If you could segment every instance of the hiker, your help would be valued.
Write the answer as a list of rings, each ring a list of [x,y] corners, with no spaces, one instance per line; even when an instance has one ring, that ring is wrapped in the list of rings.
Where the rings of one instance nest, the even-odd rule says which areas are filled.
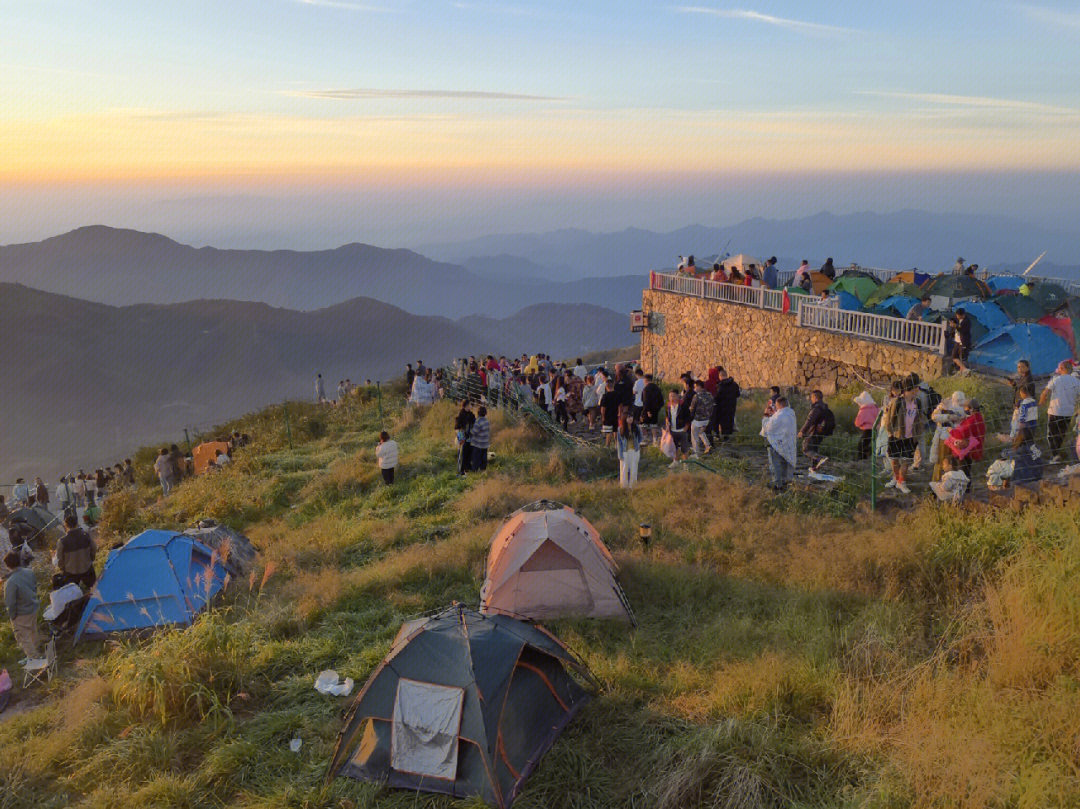
[[[777,258],[773,256],[766,261],[762,274],[762,283],[765,288],[770,289],[776,289],[778,285],[778,272],[776,268]]]
[[[833,262],[833,258],[829,257],[819,270],[823,274],[831,281],[835,280],[836,272]]]
[[[637,480],[640,457],[641,439],[640,429],[634,418],[632,411],[623,405],[619,410],[618,426],[616,437],[616,446],[619,463],[619,487],[632,489]]]
[[[1030,483],[1040,480],[1043,475],[1043,462],[1042,453],[1033,440],[1034,432],[1027,425],[1021,425],[1017,431],[1012,441],[1011,446],[1002,453],[1002,457],[1013,460],[1013,473],[1010,479],[1012,483]]]
[[[582,358],[578,357],[573,372],[575,376],[583,380],[589,375],[586,367],[583,363]]]
[[[48,488],[41,477],[35,477],[35,503],[44,507],[48,508],[50,502],[50,498]]]
[[[326,402],[325,389],[323,379],[321,373],[318,373],[315,382],[315,402],[321,404]]]
[[[931,481],[929,485],[939,501],[952,504],[960,504],[970,483],[970,477],[963,471],[955,467],[956,461],[950,456],[946,455],[942,460],[942,473],[940,481]]]
[[[1038,406],[1033,397],[1034,386],[1026,383],[1018,386],[1017,395],[1019,402],[1014,409],[1010,425],[1010,431],[1008,435],[998,435],[999,440],[1003,443],[1011,442],[1021,428],[1027,429],[1034,435],[1036,431],[1038,422]]]
[[[706,430],[712,418],[715,407],[714,400],[705,387],[705,381],[697,380],[694,385],[694,396],[691,406],[691,446],[692,452],[695,456],[699,455],[699,443],[703,449],[702,454],[709,454],[713,448],[706,435]]]
[[[77,513],[75,495],[71,477],[61,476],[56,491],[57,504],[60,511],[64,513],[73,515]]]
[[[564,373],[564,384],[566,391],[566,406],[569,419],[576,423],[580,420],[583,412],[583,395],[585,387],[584,378],[578,376],[568,369]]]
[[[931,296],[927,295],[923,295],[917,303],[910,307],[905,316],[907,320],[918,321],[923,320],[924,316],[930,309]]]
[[[728,278],[721,264],[717,263],[714,263],[711,275],[710,275],[709,280],[722,283],[727,282]]]
[[[594,377],[591,375],[587,375],[584,380],[584,385],[582,389],[582,405],[586,420],[587,429],[590,431],[594,430],[599,408],[599,397],[597,393]]]
[[[735,380],[728,374],[723,366],[717,366],[718,378],[714,395],[715,403],[713,419],[714,433],[718,428],[720,441],[726,441],[735,432],[735,418],[738,400],[741,395],[741,389]]]
[[[569,413],[567,403],[567,389],[563,378],[556,376],[554,382],[555,386],[554,395],[554,420],[561,425],[564,431],[568,431],[569,419]]]
[[[127,485],[135,485],[136,481],[136,476],[132,460],[131,458],[126,458],[122,470],[123,478]]]
[[[951,431],[944,444],[950,452],[941,455],[951,454],[959,463],[953,467],[965,473],[970,480],[972,476],[972,462],[982,459],[986,433],[986,428],[979,401],[973,398],[964,401],[965,418]]]
[[[813,285],[810,273],[809,260],[803,259],[799,267],[795,272],[793,280],[793,285],[801,288],[808,292],[812,291]]]
[[[1080,394],[1080,380],[1071,374],[1071,362],[1067,360],[1059,363],[1052,378],[1042,392],[1039,399],[1039,406],[1048,404],[1047,444],[1051,457],[1051,463],[1058,463],[1062,461],[1062,457],[1059,453],[1063,441],[1069,430],[1072,418],[1076,410],[1077,399]]]
[[[1031,373],[1029,360],[1022,359],[1017,362],[1015,375],[1007,379],[1014,392],[1013,408],[1018,406],[1022,398],[1019,393],[1019,388],[1026,384],[1031,390],[1035,390],[1035,382]]]
[[[407,363],[406,380],[406,389],[411,391],[414,380],[416,375],[411,362]]]
[[[961,275],[964,270],[964,259],[959,256],[954,265],[953,270],[953,275]]]
[[[37,613],[39,605],[37,594],[37,583],[35,575],[29,566],[29,562],[20,550],[13,550],[7,552],[3,559],[4,563],[12,572],[8,577],[4,585],[4,600],[13,629],[16,642],[28,661],[40,660],[41,656],[37,620]]]
[[[487,408],[481,404],[477,411],[477,416],[472,428],[469,442],[471,446],[471,470],[476,471],[485,471],[487,466],[488,451],[491,440],[491,424],[487,417]]]
[[[931,480],[939,481],[942,473],[941,466],[941,459],[950,453],[944,447],[944,443],[949,437],[953,429],[959,425],[966,417],[965,410],[967,399],[963,391],[958,390],[953,393],[951,397],[945,398],[934,407],[930,414],[930,424],[927,429],[932,429],[932,435],[930,441],[929,461],[933,467]]]
[[[174,466],[170,457],[168,448],[162,447],[154,464],[154,470],[157,475],[162,488],[163,495],[167,496],[170,492],[173,486],[174,480]]]
[[[644,370],[639,365],[634,372],[634,381],[632,387],[632,394],[633,398],[632,409],[632,413],[635,423],[640,423],[642,411],[644,406],[643,399],[643,394],[646,384]]]
[[[454,427],[458,451],[457,475],[464,476],[471,468],[471,445],[469,441],[473,425],[476,419],[470,408],[470,403],[467,398],[462,400],[461,407],[455,419]]]
[[[12,503],[12,508],[27,505],[30,499],[29,488],[23,477],[18,477],[12,491],[11,497]]]
[[[671,437],[677,454],[672,459],[671,467],[677,466],[679,454],[685,457],[689,447],[688,430],[690,422],[690,412],[684,397],[676,391],[670,391],[664,417],[664,429]]]
[[[953,358],[953,362],[963,376],[971,372],[966,364],[972,347],[971,320],[964,309],[958,308],[956,312],[956,331]]]
[[[854,421],[854,425],[861,433],[858,445],[857,460],[865,460],[869,458],[872,451],[873,439],[873,428],[876,422],[880,409],[870,393],[864,390],[852,400],[859,408]]]
[[[664,405],[663,393],[660,387],[654,380],[652,374],[645,374],[646,383],[642,393],[642,426],[643,432],[648,434],[648,442],[657,445],[660,440],[660,420]]]
[[[825,456],[821,455],[818,451],[822,442],[826,436],[831,435],[835,429],[835,417],[823,398],[823,393],[819,390],[815,390],[809,395],[811,406],[803,425],[797,436],[803,439],[802,449],[810,464],[810,471],[815,472],[829,459]]]
[[[229,455],[221,449],[216,449],[215,454],[214,465],[220,469],[232,462]]]
[[[775,402],[774,411],[770,416],[763,418],[760,434],[766,439],[769,462],[772,477],[771,488],[776,491],[781,491],[793,481],[796,458],[796,421],[794,412],[788,405],[786,397],[778,396]]]
[[[779,386],[770,386],[770,396],[766,403],[763,413],[763,417],[769,417],[774,414],[777,408],[777,402],[781,395],[781,392]]]
[[[904,494],[910,494],[910,489],[906,484],[906,474],[914,459],[919,437],[923,432],[927,416],[922,412],[915,387],[908,378],[902,386],[898,383],[894,383],[894,389],[900,386],[902,394],[890,401],[887,407],[884,420],[888,435],[888,456],[891,462],[893,477],[886,484],[886,488],[894,487]]]
[[[425,374],[418,371],[415,376],[409,401],[413,406],[423,406],[432,405],[435,400],[435,395],[434,386],[430,383]]]
[[[600,397],[601,431],[604,437],[604,446],[610,446],[614,438],[614,433],[618,423],[619,394],[615,390],[615,382],[611,379],[605,379],[605,393]]]
[[[943,398],[926,382],[921,380],[917,373],[913,372],[907,377],[914,388],[921,410],[925,414],[931,414]],[[930,431],[924,430],[920,436],[916,450],[915,459],[911,467],[912,471],[920,468],[923,462],[928,457],[927,444]]]
[[[1034,289],[1036,283],[1034,279],[1028,278],[1024,282],[1018,289],[1018,293],[1026,297],[1031,295]]]
[[[94,564],[96,548],[92,539],[85,529],[79,526],[79,520],[71,514],[64,517],[64,525],[67,530],[65,535],[58,541],[53,559],[58,572],[53,578],[52,589],[57,589],[69,583],[74,583],[88,589],[93,587],[97,579]]]
[[[376,455],[380,471],[385,485],[390,485],[394,482],[395,472],[398,462],[399,450],[397,442],[391,439],[389,433],[385,430],[380,432],[380,439],[376,449]]]

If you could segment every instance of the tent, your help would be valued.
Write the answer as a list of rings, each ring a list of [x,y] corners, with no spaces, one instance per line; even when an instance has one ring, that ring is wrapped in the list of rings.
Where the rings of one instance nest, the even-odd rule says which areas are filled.
[[[760,274],[764,264],[758,259],[750,255],[744,254],[739,254],[714,262],[720,264],[729,272],[733,267],[738,268],[741,274],[745,274],[750,265],[754,265]]]
[[[1076,339],[1074,331],[1073,321],[1070,314],[1067,312],[1062,316],[1058,316],[1053,314],[1049,314],[1038,320],[1038,324],[1043,325],[1049,328],[1065,340],[1069,346],[1073,356],[1076,357]]]
[[[972,364],[1012,373],[1018,360],[1024,359],[1029,360],[1033,376],[1043,376],[1051,374],[1060,362],[1071,357],[1072,353],[1066,341],[1048,327],[1035,324],[1024,323],[1012,325],[993,331],[976,343],[970,355],[970,360]]]
[[[991,293],[986,284],[970,276],[962,275],[939,275],[922,288],[922,293],[949,298],[968,298],[973,297],[986,298],[991,297]]]
[[[256,550],[248,538],[226,526],[220,525],[211,519],[198,520],[196,527],[184,531],[187,536],[193,537],[216,553],[218,557],[229,573],[235,576],[246,575],[251,571],[254,565]]]
[[[877,281],[868,277],[846,274],[830,285],[829,290],[836,293],[843,292],[851,294],[861,302],[863,302],[876,291],[879,285]]]
[[[100,578],[86,606],[73,639],[102,637],[107,634],[172,625],[187,626],[225,586],[227,571],[213,551],[192,537],[163,530],[147,530],[134,537],[122,546],[110,552]]]
[[[213,441],[203,443],[195,447],[192,454],[194,473],[198,475],[207,471],[215,461],[217,449],[228,454],[229,446],[227,442],[217,441]]]
[[[544,628],[503,615],[485,615],[457,604],[432,617],[403,623],[390,651],[357,695],[343,726],[329,767],[329,777],[344,776],[413,790],[443,793],[458,797],[475,796],[500,809],[508,808],[546,751],[591,695],[568,671],[567,667],[592,687],[597,685],[584,664]]]
[[[486,579],[481,590],[481,612],[498,613],[539,620],[569,615],[634,620],[624,593],[616,581],[617,565],[594,527],[569,507],[541,499],[513,513],[494,535],[490,544]]]
[[[917,287],[922,286],[931,279],[931,275],[914,270],[896,272],[889,280],[889,283],[900,283],[913,285]]]
[[[1018,291],[1025,279],[1021,276],[1013,275],[993,275],[988,278],[986,282],[993,293],[997,294],[1003,291]]]
[[[957,307],[963,309],[989,331],[995,330],[1009,325],[1011,321],[995,300],[988,301],[966,301]]]
[[[1035,283],[1028,296],[1040,304],[1046,312],[1053,312],[1068,304],[1068,293],[1061,285],[1050,282],[1040,281]]]
[[[843,291],[839,291],[834,294],[839,302],[840,309],[850,311],[861,311],[863,307],[861,301],[853,294]]]
[[[920,301],[916,298],[902,295],[892,295],[877,303],[873,308],[873,313],[902,318],[906,317],[908,311]]]
[[[878,286],[864,301],[864,305],[872,307],[877,305],[889,297],[898,296],[910,297],[918,300],[922,295],[921,289],[916,285],[909,283],[898,283],[891,282]]]
[[[1036,321],[1047,313],[1044,308],[1033,297],[1014,294],[1005,294],[994,297],[994,302],[1014,321]]]
[[[58,538],[63,532],[61,525],[61,518],[54,514],[43,506],[36,504],[32,506],[24,506],[13,510],[6,519],[6,524],[13,544],[20,544],[24,542],[39,541],[44,542],[50,539]]]

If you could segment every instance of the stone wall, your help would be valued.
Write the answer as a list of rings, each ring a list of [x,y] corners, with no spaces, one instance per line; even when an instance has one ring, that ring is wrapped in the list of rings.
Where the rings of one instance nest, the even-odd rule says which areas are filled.
[[[814,329],[798,328],[795,315],[647,289],[643,294],[643,310],[651,327],[642,333],[641,360],[647,372],[662,375],[663,381],[675,381],[686,370],[703,377],[708,367],[720,364],[745,388],[779,387],[820,388],[827,394],[861,380],[879,383],[914,371],[924,378],[936,378],[942,373],[943,358],[935,353],[897,344],[857,339]]]

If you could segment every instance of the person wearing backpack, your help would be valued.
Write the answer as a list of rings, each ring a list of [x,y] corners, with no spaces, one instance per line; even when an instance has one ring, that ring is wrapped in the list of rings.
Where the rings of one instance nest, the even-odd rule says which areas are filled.
[[[913,372],[909,376],[910,383],[915,390],[917,399],[923,414],[929,416],[942,401],[942,397],[926,382],[921,380],[917,373]],[[928,450],[927,446],[931,431],[924,430],[920,436],[918,442],[915,459],[910,468],[914,470],[919,468],[924,459],[928,458]]]
[[[829,459],[817,453],[825,436],[832,435],[835,429],[835,417],[831,410],[823,400],[823,393],[819,390],[813,390],[810,395],[811,408],[798,434],[803,440],[802,448],[810,463],[810,471],[816,471]]]

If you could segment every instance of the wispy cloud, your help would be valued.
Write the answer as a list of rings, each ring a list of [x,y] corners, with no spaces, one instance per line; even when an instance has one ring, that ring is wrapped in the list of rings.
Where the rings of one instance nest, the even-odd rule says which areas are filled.
[[[542,102],[554,102],[571,100],[565,97],[486,91],[452,90],[417,90],[361,88],[349,89],[320,89],[283,91],[284,95],[307,98],[338,100],[381,99],[459,99],[504,100]]]
[[[535,10],[518,6],[510,5],[503,2],[475,2],[471,0],[459,0],[450,4],[460,10],[533,17],[538,16]]]
[[[360,2],[352,2],[349,0],[293,0],[303,5],[361,12],[380,13],[393,13],[395,9],[383,6],[379,6]]]
[[[1070,115],[1078,113],[1077,109],[1015,99],[959,95],[951,94],[878,91],[855,91],[859,95],[892,98],[939,105],[970,108],[1010,110]]]
[[[1058,28],[1062,27],[1080,30],[1080,11],[1065,11],[1034,5],[1022,4],[1018,7],[1030,17],[1035,20]]]
[[[856,33],[856,29],[834,26],[787,18],[779,17],[747,9],[725,9],[697,6],[679,6],[676,10],[681,13],[706,15],[729,19],[743,20],[767,24],[810,36],[841,36]]]

